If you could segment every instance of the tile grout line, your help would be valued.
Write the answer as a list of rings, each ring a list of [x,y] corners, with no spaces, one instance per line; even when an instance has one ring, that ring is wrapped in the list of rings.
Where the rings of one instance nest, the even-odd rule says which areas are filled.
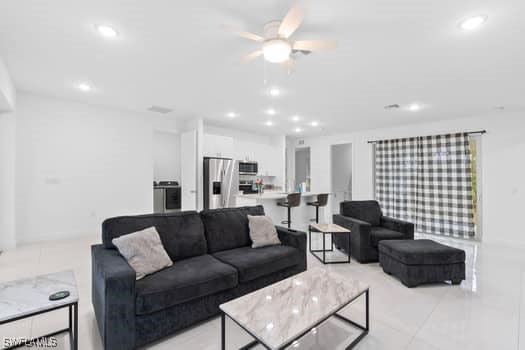
[[[437,308],[443,301],[447,295],[451,293],[451,292],[449,289],[447,292],[443,294],[443,295],[433,308],[431,312],[429,314],[421,324],[421,325],[414,334],[410,340],[405,348],[405,350],[411,345],[420,331],[424,326],[426,323],[430,318]]]

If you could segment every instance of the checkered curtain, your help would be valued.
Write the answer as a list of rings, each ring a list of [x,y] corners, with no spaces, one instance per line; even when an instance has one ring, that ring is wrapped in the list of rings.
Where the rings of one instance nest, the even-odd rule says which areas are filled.
[[[475,233],[473,213],[472,178],[469,138],[467,133],[452,134],[393,140],[386,140],[378,142],[375,149],[376,183],[376,198],[381,204],[385,215],[414,222],[419,232],[467,238],[473,238]]]
[[[384,215],[405,220],[413,221],[415,217],[416,192],[417,188],[417,172],[418,138],[408,138],[406,139],[386,140],[377,142],[375,150],[375,179],[376,199],[380,202]]]

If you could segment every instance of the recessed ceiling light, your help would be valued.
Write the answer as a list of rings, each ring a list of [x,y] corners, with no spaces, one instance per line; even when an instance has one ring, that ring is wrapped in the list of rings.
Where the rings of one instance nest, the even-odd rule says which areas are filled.
[[[295,115],[294,116],[293,115],[291,119],[293,122],[297,122],[300,121],[301,118],[299,117],[301,116]]]
[[[309,124],[313,127],[317,127],[319,124],[317,121],[313,121]]]
[[[265,124],[267,126],[273,126],[273,121],[266,121]]]
[[[483,24],[487,19],[487,16],[482,15],[478,15],[476,16],[470,17],[465,19],[460,22],[459,27],[463,30],[468,31],[473,30],[477,28]]]
[[[273,108],[269,108],[266,112],[268,115],[272,115],[272,116],[276,114],[276,112]]]
[[[88,92],[92,90],[92,87],[87,83],[79,83],[77,86],[78,89],[85,92]]]
[[[112,27],[105,25],[97,25],[96,28],[98,33],[103,36],[107,38],[114,38],[118,36],[118,34],[117,30]]]
[[[226,115],[227,117],[231,118],[235,118],[239,115],[237,113],[233,112],[228,112]]]
[[[421,109],[421,106],[419,104],[413,103],[408,106],[408,110],[411,111],[417,111]]]
[[[302,131],[302,129],[298,127],[293,130],[297,133],[303,132]]]
[[[272,87],[274,88],[270,88],[269,93],[270,96],[274,97],[278,97],[281,93],[280,89],[276,87]]]

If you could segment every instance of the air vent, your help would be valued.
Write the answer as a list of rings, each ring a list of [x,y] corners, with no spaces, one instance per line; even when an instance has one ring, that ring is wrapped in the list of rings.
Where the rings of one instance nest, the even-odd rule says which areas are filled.
[[[388,105],[384,106],[384,109],[388,110],[395,109],[399,109],[400,107],[400,105],[398,104],[390,104],[392,105]]]
[[[149,108],[146,110],[153,112],[164,114],[170,113],[174,110],[169,108],[154,105]]]

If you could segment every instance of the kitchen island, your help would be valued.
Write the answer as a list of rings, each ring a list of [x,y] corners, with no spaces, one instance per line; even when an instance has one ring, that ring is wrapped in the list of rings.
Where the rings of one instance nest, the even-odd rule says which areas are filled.
[[[245,206],[262,205],[267,216],[270,216],[276,225],[286,226],[285,225],[280,222],[287,220],[287,209],[284,207],[278,206],[277,203],[286,201],[288,193],[282,192],[277,192],[267,191],[261,194],[238,194],[236,197],[236,204],[238,207]],[[301,206],[292,208],[291,213],[292,229],[306,230],[310,221],[310,219],[315,218],[315,207],[306,205],[307,202],[316,201],[317,193],[309,192],[304,192],[301,196]],[[320,214],[320,222],[323,222],[323,216]]]

